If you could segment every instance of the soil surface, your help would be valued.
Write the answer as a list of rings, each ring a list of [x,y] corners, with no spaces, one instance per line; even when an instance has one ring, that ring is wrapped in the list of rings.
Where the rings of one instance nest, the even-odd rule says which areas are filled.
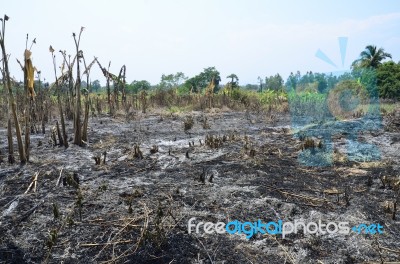
[[[50,126],[44,134],[31,135],[30,162],[24,166],[8,164],[6,155],[0,165],[0,263],[276,263],[347,263],[400,261],[400,213],[396,211],[395,203],[399,201],[400,132],[385,116],[383,126],[372,130],[359,132],[356,137],[348,137],[353,126],[375,121],[362,119],[342,121],[343,129],[335,133],[330,140],[309,131],[318,131],[324,124],[292,130],[290,115],[279,115],[272,119],[256,113],[213,110],[206,113],[196,112],[184,114],[137,114],[129,120],[122,116],[111,117],[106,115],[91,118],[89,125],[89,141],[84,148],[71,144],[69,148],[54,146],[50,139]],[[297,221],[310,222],[348,222],[349,228],[363,224],[380,224],[383,228],[383,234],[351,231],[347,234],[331,233],[304,234],[303,230],[285,236],[257,233],[248,239],[245,234],[207,234],[202,226],[197,234],[194,227],[188,233],[188,221],[194,216],[194,225],[200,222],[225,223],[236,220],[243,222]],[[302,150],[305,140],[301,134],[311,135],[318,146]],[[7,151],[6,129],[0,131],[0,146],[3,156]],[[190,114],[193,118],[193,127],[185,132],[183,124]],[[320,156],[327,157],[331,164],[317,164]],[[68,122],[68,136],[73,137],[72,122]],[[100,157],[100,165],[96,165],[93,157]],[[363,148],[368,145],[375,145],[376,149]]]

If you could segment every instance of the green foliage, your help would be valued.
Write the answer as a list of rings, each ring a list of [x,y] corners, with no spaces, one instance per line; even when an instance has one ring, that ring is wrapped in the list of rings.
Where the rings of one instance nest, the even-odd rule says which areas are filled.
[[[231,98],[235,100],[240,100],[241,97],[243,93],[249,92],[247,91],[242,90],[238,89],[236,89],[232,91],[232,93]]]
[[[307,87],[314,86],[313,91],[305,89],[301,89],[299,85],[295,91],[293,90],[288,93],[289,106],[291,115],[299,122],[313,122],[324,121],[333,118],[347,118],[352,117],[354,113],[370,102],[370,94],[368,94],[368,86],[372,76],[369,72],[364,72],[358,80],[353,78],[346,78],[350,75],[341,76],[337,77],[338,82],[333,88],[326,92],[322,93],[318,91],[318,82],[316,81],[309,83]]]
[[[270,90],[266,90],[261,93],[258,94],[259,98],[260,101],[264,104],[269,104],[280,101],[283,99],[286,100],[287,96],[287,94],[281,90],[279,91]]]
[[[201,76],[197,75],[185,81],[184,86],[186,89],[186,90],[194,92],[199,92],[202,88],[203,83],[201,82],[200,77]]]
[[[291,73],[287,80],[285,85],[286,87],[286,91],[289,92],[293,91],[300,92],[309,92],[313,93],[317,92],[321,93],[325,93],[331,89],[341,80],[347,78],[347,72],[338,77],[333,75],[332,73],[328,75],[323,73],[313,73],[312,71],[308,72],[303,76],[298,70],[296,74]]]
[[[143,90],[148,91],[146,90],[150,90],[151,86],[151,85],[148,81],[144,80],[139,81],[135,80],[131,83],[132,84],[126,86],[126,89],[128,93],[133,93],[135,94]]]
[[[171,113],[178,113],[182,112],[182,108],[177,106],[170,106],[169,108],[168,106],[168,111]]]
[[[190,91],[189,87],[184,85],[180,85],[177,90],[177,94],[180,95],[186,95],[190,93]]]
[[[379,93],[378,95],[377,76],[376,71],[377,70],[372,67],[364,68],[353,68],[352,73],[353,78],[360,84],[365,88],[371,98],[378,98]]]
[[[238,84],[239,79],[237,75],[232,73],[232,74],[229,75],[225,78],[231,79],[230,83],[234,86],[237,86]]]
[[[396,64],[395,62],[391,61],[384,63],[378,67],[377,72],[377,83],[379,90],[379,96],[385,98],[395,98],[400,99],[400,62]]]
[[[255,84],[246,84],[245,86],[241,86],[241,89],[243,90],[247,90],[251,91],[249,90],[258,91],[259,89],[259,85]]]
[[[219,71],[217,71],[215,67],[209,67],[204,69],[201,73],[185,81],[184,85],[188,91],[199,92],[203,90],[211,81],[214,78],[216,82],[216,86],[214,90],[216,94],[219,90],[219,83],[221,79]]]
[[[379,67],[386,58],[392,58],[391,54],[385,52],[383,48],[379,48],[379,50],[376,46],[372,45],[367,45],[369,46],[366,46],[365,50],[360,53],[360,58],[356,60],[352,63],[352,67],[355,68],[366,68],[371,67],[375,69]]]
[[[315,82],[313,83],[317,83],[317,89],[319,93],[323,93],[327,92],[328,84],[325,74],[316,74],[315,78]]]
[[[284,82],[281,76],[280,76],[278,72],[275,76],[266,77],[265,80],[265,89],[269,90],[280,91],[284,88],[283,87]]]
[[[100,81],[98,80],[96,80],[92,82],[91,87],[92,91],[96,92],[97,93],[101,88]]]
[[[352,75],[359,80],[362,85],[365,86],[371,98],[378,98],[378,95],[383,98],[400,98],[400,65],[392,61],[382,63],[382,61],[388,58],[392,58],[391,54],[385,52],[383,48],[378,48],[372,45],[368,45],[360,54],[360,58],[354,61],[352,65]]]
[[[326,102],[327,94],[314,93],[304,92],[297,93],[294,91],[288,92],[288,99],[290,103],[289,105],[290,109],[291,115],[296,116],[304,116],[313,118],[317,120],[321,120],[325,116],[326,116],[329,111],[327,107]]]
[[[162,89],[169,89],[176,88],[180,87],[183,82],[183,81],[187,80],[187,78],[184,73],[180,72],[175,73],[177,74],[171,74],[167,75],[163,74],[161,78],[161,83],[160,81],[159,88]]]
[[[301,76],[300,71],[296,71],[298,72],[295,74],[292,73],[294,72],[291,72],[287,80],[285,85],[288,92],[293,91],[295,91],[297,87],[299,80],[300,82]]]
[[[262,93],[258,92],[258,90],[254,90],[238,89],[233,89],[231,97],[232,99],[243,103],[250,100],[258,102],[265,105],[273,104],[277,104],[283,101],[287,101],[287,94],[283,91],[264,90]]]

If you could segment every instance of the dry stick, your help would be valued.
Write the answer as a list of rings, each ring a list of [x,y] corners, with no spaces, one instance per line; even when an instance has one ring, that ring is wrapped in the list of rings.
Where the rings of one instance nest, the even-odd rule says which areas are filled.
[[[63,166],[60,171],[60,175],[57,181],[56,186],[57,188],[59,185],[61,180],[63,168]]]
[[[58,120],[56,122],[56,126],[57,134],[59,141],[59,145],[61,145],[59,146],[64,145],[63,138],[61,134],[60,126],[59,125]]]
[[[398,250],[391,249],[383,246],[380,246],[381,249],[384,250],[394,253],[399,254],[400,256],[400,251]]]
[[[203,243],[199,240],[197,236],[194,235],[194,236],[202,246],[208,257],[211,263],[212,264],[214,263],[211,257],[208,252],[208,251],[205,247]]]
[[[119,227],[124,227],[126,226],[121,224],[103,223],[82,223],[82,222],[78,224],[80,225],[89,226],[97,226],[108,227],[112,226]],[[129,225],[126,227],[132,227],[137,228],[135,227],[140,227],[143,225],[135,224],[133,225]],[[162,225],[165,227],[173,228],[177,225]],[[156,224],[152,224],[148,226],[157,226]],[[100,245],[104,245],[107,243],[103,243]],[[79,244],[82,245],[84,244]]]
[[[37,182],[39,174],[39,172],[37,172],[34,179],[34,186],[33,190],[36,194],[37,186]]]
[[[128,254],[127,253],[130,249],[125,250],[124,252],[117,257],[112,259],[108,261],[102,262],[104,264],[109,263],[113,263],[118,260],[124,257],[130,256],[136,252],[145,233],[146,232],[149,225],[149,214],[153,211],[148,209],[145,203],[144,205],[145,215],[145,222],[142,229],[139,239],[137,241],[136,246],[132,253]]]
[[[173,225],[171,229],[175,228],[184,217],[190,213],[186,213],[188,214],[182,216],[181,218],[176,221],[175,225]],[[190,207],[188,211],[188,212],[192,209],[197,205],[197,201],[193,204],[194,205]]]
[[[293,256],[289,251],[288,248],[283,245],[279,242],[275,236],[272,236],[279,246],[280,247],[281,247],[284,252],[289,260],[293,263],[297,263],[296,262]],[[270,234],[269,236],[271,236]]]
[[[379,242],[377,238],[378,237],[375,237],[375,241],[377,245],[378,251],[379,256],[382,264],[384,263],[384,260],[383,259],[381,250]]]
[[[135,240],[124,240],[122,241],[111,242],[103,243],[92,243],[82,244],[78,244],[82,247],[91,247],[100,246],[109,245],[124,244],[133,242]]]
[[[9,117],[8,122],[7,132],[8,140],[8,161],[11,165],[12,164],[15,162],[15,159],[13,155],[14,150],[13,146],[12,131],[12,127],[11,118]],[[9,113],[8,112],[8,117],[9,115]]]
[[[139,219],[133,218],[129,223],[124,225],[122,229],[120,229],[118,233],[114,235],[114,236],[111,240],[111,241],[115,238],[132,223],[137,220]],[[103,251],[107,248],[109,244],[106,244],[97,254],[94,259],[94,260],[98,258]]]
[[[24,195],[25,193],[26,195],[35,183],[35,187],[36,185],[36,183],[39,172],[37,172],[34,177],[32,181],[25,192],[24,191]],[[36,187],[35,188],[34,190],[36,191]]]
[[[281,193],[285,195],[293,196],[294,197],[301,198],[307,200],[316,201],[314,202],[319,202],[323,203],[328,202],[330,203],[331,202],[326,199],[322,199],[308,196],[299,194],[299,195],[293,193],[282,191],[278,191]]]
[[[308,196],[299,194],[296,194],[284,191],[278,188],[277,188],[270,186],[266,186],[266,188],[271,190],[280,192],[281,194],[288,195],[295,197],[304,199],[319,202],[330,202],[330,201],[326,199],[322,199]]]

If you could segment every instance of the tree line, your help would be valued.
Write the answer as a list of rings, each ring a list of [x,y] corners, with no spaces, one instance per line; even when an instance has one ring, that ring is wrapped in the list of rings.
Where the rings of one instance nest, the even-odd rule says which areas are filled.
[[[360,54],[359,58],[353,62],[350,71],[339,73],[341,74],[327,73],[323,73],[308,71],[304,74],[299,71],[291,72],[285,81],[279,73],[274,75],[263,77],[258,77],[258,83],[252,84],[239,85],[239,79],[237,75],[233,73],[225,77],[228,84],[234,84],[237,88],[245,90],[252,90],[260,92],[267,91],[287,91],[294,90],[304,92],[324,93],[332,89],[341,82],[352,78],[357,80],[362,70],[369,69],[374,72],[375,80],[380,98],[400,99],[400,62],[397,63],[391,60],[385,61],[392,58],[391,54],[385,52],[383,48],[378,48],[372,45],[368,45]],[[162,74],[160,82],[154,85],[145,80],[136,80],[125,86],[128,93],[138,93],[143,90],[163,90],[176,89],[179,94],[198,93],[202,93],[214,77],[218,84],[214,90],[215,93],[219,92],[221,88],[219,84],[222,80],[220,72],[214,67],[206,67],[200,73],[192,77],[188,77],[182,72],[178,72],[174,74]],[[92,89],[96,92],[101,90],[100,82],[97,80],[92,83]]]

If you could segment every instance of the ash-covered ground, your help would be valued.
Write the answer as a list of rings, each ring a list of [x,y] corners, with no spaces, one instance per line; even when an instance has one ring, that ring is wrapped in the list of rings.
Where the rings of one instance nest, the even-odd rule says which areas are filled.
[[[400,132],[384,117],[384,127],[378,130],[361,133],[356,137],[357,141],[376,145],[380,152],[380,159],[368,162],[368,153],[363,154],[347,151],[351,143],[345,133],[333,135],[332,141],[331,166],[307,166],[299,162],[299,155],[314,155],[324,148],[323,138],[311,138],[317,146],[303,150],[306,139],[296,136],[292,129],[289,115],[280,115],[273,119],[257,113],[221,111],[215,109],[206,113],[196,112],[181,114],[138,114],[130,121],[123,117],[98,116],[90,119],[89,142],[85,148],[72,145],[67,149],[52,144],[49,133],[32,135],[30,162],[24,166],[8,164],[6,155],[0,165],[0,263],[321,263],[400,262],[400,216],[395,207],[399,200],[399,188]],[[200,222],[227,223],[234,220],[255,222],[259,219],[266,223],[271,221],[348,222],[350,227],[361,224],[379,224],[383,226],[383,234],[369,234],[353,232],[346,234],[305,234],[301,231],[287,236],[257,233],[247,240],[246,234],[206,234],[202,228],[199,233],[188,233],[188,220],[196,216],[195,224]],[[3,155],[7,152],[6,129],[0,131],[0,148]],[[183,125],[189,115],[193,116],[193,127],[185,131]],[[68,123],[68,135],[72,137],[72,123]],[[100,157],[100,165],[96,165],[93,157]],[[349,128],[355,123],[364,121],[351,120]]]

